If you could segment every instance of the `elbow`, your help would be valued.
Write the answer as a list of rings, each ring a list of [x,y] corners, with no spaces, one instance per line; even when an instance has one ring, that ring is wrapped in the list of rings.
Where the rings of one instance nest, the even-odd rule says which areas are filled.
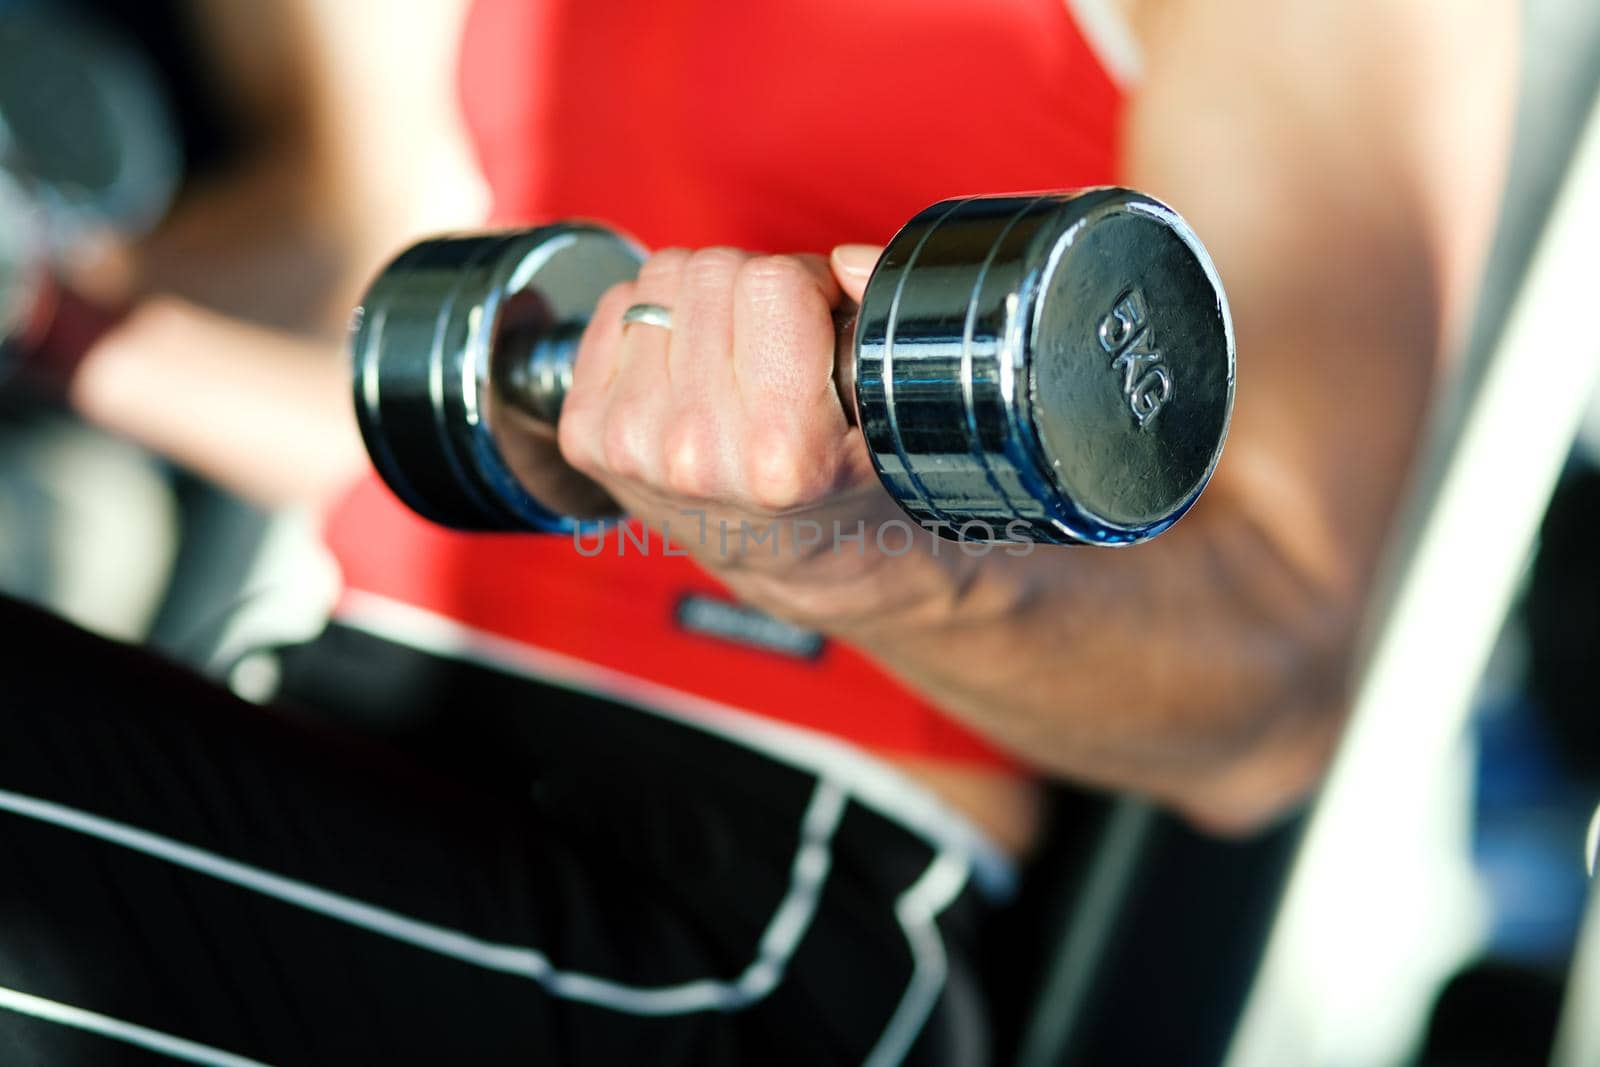
[[[1263,674],[1229,713],[1216,715],[1213,756],[1174,792],[1171,806],[1201,830],[1221,837],[1242,838],[1266,831],[1298,812],[1319,788],[1334,757],[1350,705],[1355,645],[1354,611],[1338,611],[1346,621],[1322,629],[1325,636],[1321,640],[1295,639],[1274,670]]]

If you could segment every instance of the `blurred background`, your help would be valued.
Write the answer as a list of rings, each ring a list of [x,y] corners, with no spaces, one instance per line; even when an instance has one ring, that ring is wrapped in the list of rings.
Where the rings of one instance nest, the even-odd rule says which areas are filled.
[[[1468,356],[1440,422],[1391,566],[1392,595],[1375,623],[1361,714],[1375,721],[1400,692],[1428,707],[1398,732],[1360,720],[1321,805],[1291,836],[1268,889],[1253,896],[1260,959],[1247,952],[1238,1003],[1211,1021],[1212,1045],[1167,1033],[1176,1062],[1463,1065],[1549,1063],[1590,890],[1584,841],[1600,792],[1600,408],[1590,397],[1600,342],[1586,332],[1587,306],[1562,327],[1559,357],[1545,351],[1540,389],[1580,393],[1581,430],[1553,452],[1525,458],[1549,407],[1523,404],[1501,388],[1511,366],[1540,366],[1528,340],[1551,307],[1532,291],[1556,225],[1584,223],[1562,204],[1600,198],[1600,171],[1574,173],[1600,87],[1600,9],[1590,0],[1526,0],[1523,81],[1511,182]],[[452,98],[449,68],[418,67],[410,101],[382,100],[335,132],[297,127],[294,29],[226,3],[0,0],[0,323],[20,332],[46,262],[88,293],[117,291],[131,275],[221,311],[336,346],[364,280],[413,235],[481,221],[485,195],[452,124],[407,119]],[[247,698],[271,693],[274,665],[261,648],[312,632],[335,583],[310,516],[265,511],[76,419],[15,382],[0,390],[0,588],[110,636],[145,644],[223,680]],[[1039,1062],[1142,1062],[1138,1013],[1177,1018],[1179,991],[1140,996],[1140,976],[1119,976],[1122,1010],[1078,989],[1069,1012],[1048,967],[1030,1002],[1032,1047]],[[1209,921],[1192,865],[1152,907],[1186,908],[1162,948],[1171,967],[1206,976],[1182,930]],[[447,31],[459,5],[446,2],[385,23],[393,53]],[[402,138],[419,165],[365,184],[346,185],[342,169]],[[1538,507],[1518,521],[1492,522],[1512,483],[1531,485]],[[1066,924],[1080,946],[1085,923],[1121,929],[1129,921],[1112,906]],[[1430,533],[1454,507],[1477,515],[1444,547]],[[1593,252],[1553,271],[1597,291]],[[1108,884],[1134,894],[1152,874],[1135,865]],[[1081,983],[1108,980],[1106,963],[1075,960]],[[352,25],[387,12],[362,3],[350,3]],[[1462,467],[1483,446],[1500,461]],[[1121,952],[1126,931],[1106,940],[1105,953]],[[1069,1023],[1096,1037],[1062,1037]],[[1600,1017],[1600,1002],[1574,1009]]]

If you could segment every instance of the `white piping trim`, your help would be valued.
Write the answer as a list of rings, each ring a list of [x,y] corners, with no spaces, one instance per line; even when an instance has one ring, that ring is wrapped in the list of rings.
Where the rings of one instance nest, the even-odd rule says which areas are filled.
[[[846,787],[853,800],[907,828],[939,849],[953,849],[971,858],[975,880],[984,893],[1003,899],[1016,890],[1016,864],[978,827],[926,789],[857,747],[813,730],[760,717],[714,701],[543,648],[481,631],[436,613],[376,594],[353,590],[347,591],[334,617],[342,624],[402,645],[528,677],[558,687],[602,697],[724,737],[776,760]]]
[[[0,986],[0,1008],[114,1039],[188,1062],[221,1067],[266,1067],[261,1062],[119,1019]]]
[[[970,867],[967,858],[954,851],[941,851],[915,883],[898,898],[894,909],[912,952],[914,968],[906,990],[874,1048],[864,1062],[865,1067],[891,1067],[902,1062],[926,1024],[943,991],[948,975],[948,959],[936,919],[954,900],[965,886]]]
[[[1600,860],[1600,807],[1597,807],[1588,828],[1585,840],[1585,849],[1586,865],[1589,876],[1593,878],[1596,874],[1597,860]]]
[[[831,865],[831,841],[847,805],[847,793],[832,782],[820,780],[803,817],[788,892],[775,911],[760,942],[756,959],[734,980],[703,979],[659,987],[638,987],[554,967],[546,956],[536,949],[487,941],[280,875],[129,825],[46,800],[0,789],[0,809],[115,844],[397,941],[493,971],[531,979],[556,996],[632,1014],[652,1016],[744,1008],[768,995],[782,979],[788,961],[815,915]]]
[[[1137,85],[1142,79],[1144,64],[1143,51],[1118,0],[1065,0],[1077,25],[1106,70],[1120,87],[1127,88]]]

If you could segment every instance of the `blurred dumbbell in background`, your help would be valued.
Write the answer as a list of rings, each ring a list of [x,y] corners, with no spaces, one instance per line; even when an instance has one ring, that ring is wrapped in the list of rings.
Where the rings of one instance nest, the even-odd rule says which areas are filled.
[[[0,1],[0,383],[0,589],[53,608],[95,629],[127,637],[142,636],[164,588],[176,541],[172,496],[165,471],[137,449],[89,429],[60,410],[59,395],[73,351],[104,314],[72,295],[60,280],[97,248],[135,240],[163,218],[184,173],[181,142],[157,69],[137,40],[85,6]]]

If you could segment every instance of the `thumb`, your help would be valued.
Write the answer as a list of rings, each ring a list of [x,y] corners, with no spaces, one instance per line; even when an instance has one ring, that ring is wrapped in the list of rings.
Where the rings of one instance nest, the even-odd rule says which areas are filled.
[[[871,273],[882,251],[882,246],[859,244],[846,244],[834,247],[830,259],[831,268],[843,291],[851,300],[859,303]]]

